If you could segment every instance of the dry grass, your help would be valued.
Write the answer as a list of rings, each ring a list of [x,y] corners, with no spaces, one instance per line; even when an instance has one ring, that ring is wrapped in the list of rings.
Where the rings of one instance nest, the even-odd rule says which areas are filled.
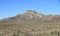
[[[0,36],[10,36],[8,35],[13,36],[58,36],[58,34],[60,31],[59,32],[60,28],[60,23],[44,23],[32,22],[26,22],[22,23],[12,24],[1,24],[0,27]]]

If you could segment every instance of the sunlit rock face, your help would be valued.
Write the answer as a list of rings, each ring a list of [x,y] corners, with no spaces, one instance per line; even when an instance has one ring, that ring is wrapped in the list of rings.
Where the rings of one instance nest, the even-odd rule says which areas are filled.
[[[41,21],[43,19],[44,15],[42,14],[37,13],[36,11],[28,10],[27,10],[25,14],[25,15],[27,19],[28,20],[33,21],[31,20],[37,21]]]
[[[37,16],[41,18],[42,16],[43,18],[42,14],[37,13],[36,11],[28,10],[27,13],[28,14],[32,16]]]

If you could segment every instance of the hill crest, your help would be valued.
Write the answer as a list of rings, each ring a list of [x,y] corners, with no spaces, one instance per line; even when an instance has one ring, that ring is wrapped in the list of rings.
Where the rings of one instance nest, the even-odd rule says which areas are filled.
[[[59,22],[60,20],[60,15],[46,15],[39,13],[38,13],[34,10],[27,10],[26,13],[17,15],[13,17],[6,18],[0,21],[0,23],[10,22],[14,23],[19,22],[26,22],[24,21],[33,22]]]

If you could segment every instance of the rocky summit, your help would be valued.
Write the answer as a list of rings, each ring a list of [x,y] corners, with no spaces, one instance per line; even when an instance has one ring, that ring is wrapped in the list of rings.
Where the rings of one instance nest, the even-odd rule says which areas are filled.
[[[9,22],[14,23],[25,22],[29,21],[27,22],[46,22],[52,23],[56,22],[54,23],[59,22],[60,22],[60,15],[50,15],[52,14],[48,15],[50,14],[46,15],[40,13],[36,13],[38,12],[34,10],[27,10],[26,13],[20,14],[17,15],[12,17],[6,18],[4,18],[4,19],[0,21],[0,23],[4,23]]]

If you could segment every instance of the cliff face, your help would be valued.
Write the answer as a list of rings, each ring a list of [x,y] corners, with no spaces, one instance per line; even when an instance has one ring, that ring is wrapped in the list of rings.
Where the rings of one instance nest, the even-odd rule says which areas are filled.
[[[17,15],[13,17],[7,18],[4,19],[0,21],[0,23],[9,22],[15,23],[18,22],[25,22],[26,21],[31,22],[29,21],[36,22],[53,22],[51,23],[56,22],[60,22],[60,15],[46,15],[39,13],[38,13],[35,11],[31,10],[27,10],[26,13]]]

